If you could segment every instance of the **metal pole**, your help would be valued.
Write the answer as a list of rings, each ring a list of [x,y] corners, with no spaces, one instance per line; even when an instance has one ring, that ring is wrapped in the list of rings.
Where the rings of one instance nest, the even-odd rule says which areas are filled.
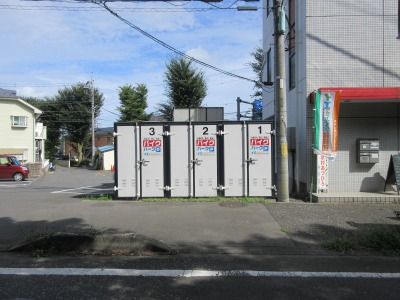
[[[93,78],[91,81],[91,102],[92,110],[91,108],[92,118],[92,127],[91,125],[92,133],[92,167],[94,167],[94,161],[95,143],[94,124],[95,124],[94,119],[94,111],[95,113],[94,104],[94,89]]]
[[[241,114],[240,113],[240,102],[241,100],[238,96],[236,102],[237,100],[237,121],[240,121]]]
[[[277,200],[280,202],[289,202],[289,187],[288,164],[287,131],[287,115],[286,92],[285,55],[284,41],[285,35],[285,27],[281,25],[286,21],[281,19],[285,17],[284,11],[282,9],[282,0],[274,0],[274,28],[275,50],[275,101],[277,101],[275,107],[275,117],[277,128],[276,127],[277,150]]]

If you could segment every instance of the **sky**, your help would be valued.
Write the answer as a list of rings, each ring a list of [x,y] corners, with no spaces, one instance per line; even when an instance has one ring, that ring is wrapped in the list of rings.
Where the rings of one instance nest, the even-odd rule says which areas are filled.
[[[164,76],[166,65],[176,54],[137,31],[98,5],[70,0],[40,1],[26,0],[1,0],[0,5],[0,88],[16,90],[19,97],[54,97],[59,89],[92,80],[105,99],[100,115],[96,121],[97,128],[112,127],[119,117],[117,109],[120,105],[118,94],[119,87],[126,85],[146,84],[148,91],[148,113],[154,112],[158,103],[166,102]],[[120,16],[149,34],[184,53],[210,65],[246,78],[257,79],[248,63],[254,60],[250,53],[262,44],[262,9],[255,11],[237,11],[236,6],[262,6],[261,2],[248,3],[243,1],[227,0],[212,5],[198,1],[152,2],[108,2],[107,6]],[[249,81],[221,74],[216,71],[194,63],[193,66],[199,71],[204,72],[208,90],[202,106],[213,107],[224,107],[225,119],[236,120],[236,102],[237,96],[246,101],[252,101],[254,83]],[[242,104],[242,112],[251,109]]]

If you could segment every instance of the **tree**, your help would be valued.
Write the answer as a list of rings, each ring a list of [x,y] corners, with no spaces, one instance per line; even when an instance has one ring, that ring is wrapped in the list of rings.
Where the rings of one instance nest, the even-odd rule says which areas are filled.
[[[92,89],[86,84],[79,83],[68,88],[65,88],[58,90],[58,94],[54,98],[58,105],[60,112],[60,117],[59,121],[61,124],[61,128],[65,133],[70,142],[77,144],[78,158],[78,162],[82,161],[83,155],[83,148],[90,145],[90,139],[92,111],[91,96]],[[100,110],[103,104],[104,100],[103,94],[96,88],[93,88],[94,100],[94,113],[95,119],[100,114]]]
[[[182,57],[171,59],[170,63],[166,65],[167,70],[164,74],[165,78],[164,80],[165,84],[165,95],[168,97],[169,101],[165,103],[158,104],[158,108],[157,111],[168,120],[172,120],[172,113],[174,108],[193,108],[200,107],[204,98],[207,96],[207,89],[206,82],[204,78],[204,73],[194,68],[191,61]]]
[[[60,139],[61,131],[60,133],[61,123],[59,122],[60,112],[57,103],[54,99],[48,98],[40,99],[32,97],[22,98],[23,100],[41,110],[42,110],[42,114],[39,117],[39,121],[43,123],[43,125],[47,127],[47,137],[45,141],[45,157],[54,162],[56,154],[59,150],[60,143]]]
[[[147,98],[148,90],[144,84],[137,84],[135,88],[130,85],[127,85],[120,87],[119,95],[121,106],[117,108],[121,114],[118,122],[128,122],[145,121],[149,120],[151,115],[144,112],[147,107]]]
[[[173,119],[173,115],[174,105],[169,99],[167,102],[163,103],[159,103],[157,106],[157,111],[159,115],[163,116],[164,119],[168,121],[172,121]]]
[[[257,77],[257,81],[255,84],[253,89],[255,90],[254,94],[250,97],[255,98],[262,97],[262,73],[264,65],[264,55],[263,48],[259,46],[251,54],[254,60],[248,64],[248,65],[252,67],[253,72],[255,73]]]

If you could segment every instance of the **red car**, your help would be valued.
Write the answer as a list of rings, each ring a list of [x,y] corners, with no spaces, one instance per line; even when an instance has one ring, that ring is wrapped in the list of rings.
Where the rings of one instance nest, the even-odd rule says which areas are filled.
[[[16,181],[20,181],[24,180],[29,177],[29,169],[25,166],[22,165],[15,156],[5,155],[0,154],[0,179],[13,179]]]

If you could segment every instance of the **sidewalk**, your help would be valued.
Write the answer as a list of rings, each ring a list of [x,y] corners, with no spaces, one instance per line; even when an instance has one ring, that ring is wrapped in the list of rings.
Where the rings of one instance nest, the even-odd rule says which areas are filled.
[[[99,233],[114,234],[133,233],[165,246],[175,252],[186,253],[277,254],[301,254],[328,253],[320,247],[322,241],[332,235],[352,235],[361,227],[373,224],[384,224],[400,227],[400,220],[392,211],[400,209],[400,205],[342,204],[309,204],[293,199],[291,203],[249,204],[223,202],[199,203],[179,203],[175,202],[163,203],[149,203],[137,201],[104,201],[82,200],[79,192],[102,190],[106,187],[112,188],[112,173],[75,168],[67,169],[58,168],[54,174],[48,174],[28,186],[16,189],[2,189],[0,196],[0,251],[5,251],[35,235],[59,232],[74,233]]]

